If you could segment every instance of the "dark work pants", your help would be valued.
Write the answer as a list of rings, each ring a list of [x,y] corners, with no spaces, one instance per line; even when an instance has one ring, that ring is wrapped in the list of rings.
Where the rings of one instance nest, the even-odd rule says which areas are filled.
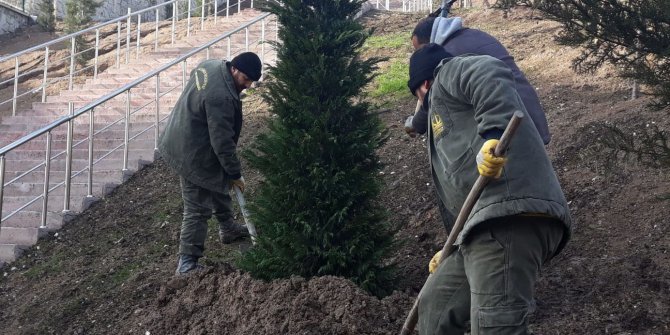
[[[225,193],[214,192],[196,185],[190,182],[184,178],[180,177],[184,210],[180,238],[179,254],[191,255],[199,258],[203,256],[205,239],[207,235],[207,221],[214,215],[218,222],[220,227],[227,226],[233,224],[232,207],[231,198],[229,194]]]
[[[555,254],[562,240],[565,227],[559,222],[551,218],[524,216],[511,216],[482,222],[473,229],[462,245],[445,260],[440,265],[427,281],[419,305],[419,334],[464,334],[467,321],[471,320],[471,335],[517,335],[528,334],[527,323],[528,312],[533,299],[535,284],[542,265]]]

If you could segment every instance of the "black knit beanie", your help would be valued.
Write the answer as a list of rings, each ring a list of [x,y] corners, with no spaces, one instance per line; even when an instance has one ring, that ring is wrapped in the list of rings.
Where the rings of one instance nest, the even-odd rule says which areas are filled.
[[[260,80],[262,67],[261,61],[255,53],[251,52],[245,52],[238,55],[231,60],[231,65],[246,75],[250,79],[254,81]]]
[[[430,43],[415,51],[410,58],[409,71],[409,77],[408,86],[412,94],[415,95],[415,92],[425,80],[432,80],[434,77],[434,71],[438,64],[445,58],[454,57],[441,46],[434,43]]]

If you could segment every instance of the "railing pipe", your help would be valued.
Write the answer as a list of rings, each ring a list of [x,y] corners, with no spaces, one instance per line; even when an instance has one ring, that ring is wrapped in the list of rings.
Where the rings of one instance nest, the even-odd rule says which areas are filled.
[[[231,37],[229,36],[227,40],[227,59],[230,60],[231,58]]]
[[[187,63],[185,59],[182,63],[182,92],[185,88],[186,82],[186,72]]]
[[[226,0],[226,18],[230,17],[229,16],[229,10],[230,6],[229,4],[229,0]]]
[[[100,41],[100,32],[97,28],[96,31],[95,47],[94,66],[94,79],[97,79],[98,73],[98,61]]]
[[[69,90],[72,90],[73,86],[73,79],[75,67],[75,59],[76,45],[76,41],[75,37],[71,37],[71,46],[70,61],[69,78],[69,82],[68,86]]]
[[[187,0],[188,3],[187,8],[187,37],[190,37],[191,17],[192,8],[191,4],[191,0]]]
[[[155,123],[155,131],[154,133],[155,137],[154,146],[154,151],[157,152],[158,150],[158,144],[160,133],[159,123],[160,121],[160,73],[157,73],[156,76],[155,99],[156,112],[155,115],[156,116]]]
[[[124,130],[124,145],[123,160],[123,164],[122,171],[128,171],[128,154],[129,144],[128,146],[129,138],[129,130],[131,111],[131,92],[129,88],[126,92],[126,110]]]
[[[0,155],[0,227],[2,223],[2,211],[4,195],[4,189],[5,169],[5,155],[3,154],[4,155]]]
[[[117,41],[116,60],[116,67],[119,68],[120,68],[120,58],[121,38],[121,28],[122,26],[121,21],[118,21],[117,24]]]
[[[245,28],[245,51],[249,51],[249,27]]]
[[[201,22],[200,29],[201,31],[204,30],[204,26],[205,8],[205,0],[202,0],[201,3],[201,17],[200,24]]]
[[[52,137],[52,133],[50,130],[46,135],[46,147],[45,158],[44,181],[42,200],[41,223],[41,227],[46,227],[47,216],[48,212],[48,194],[50,186],[50,173],[51,155]]]
[[[12,109],[12,115],[14,116],[16,115],[17,107],[18,86],[19,74],[19,61],[18,57],[15,57],[15,61],[14,82],[13,92]]]
[[[174,45],[175,41],[175,29],[178,10],[178,2],[175,2],[173,5],[172,9],[173,9],[172,19],[171,36],[171,45]]]
[[[48,78],[48,74],[49,56],[49,49],[48,45],[45,49],[44,67],[43,72],[42,94],[41,102],[46,102],[46,88],[48,84],[47,82]]]
[[[218,0],[213,0],[214,2],[214,22],[215,26],[217,24],[218,14]]]
[[[66,213],[70,211],[70,201],[71,181],[72,161],[73,149],[72,144],[73,140],[74,118],[73,119],[74,111],[74,104],[69,101],[68,106],[69,114],[68,112],[69,118],[67,127],[67,137],[66,144],[67,142],[66,155],[65,178],[65,192],[63,212]]]
[[[138,13],[137,18],[137,30],[136,49],[136,59],[139,59],[141,38],[141,17]]]
[[[159,31],[159,13],[158,9],[156,9],[155,14],[155,36],[154,51],[157,51],[158,49]]]
[[[237,13],[239,14],[241,10],[241,0],[237,0]]]
[[[131,34],[131,15],[130,17],[131,12],[131,8],[128,8],[127,11],[128,12],[126,32],[126,59],[125,63],[128,64],[129,62],[130,54]]]
[[[94,157],[93,153],[94,149],[94,136],[95,132],[94,121],[94,116],[95,110],[91,109],[89,113],[89,125],[88,148],[88,172],[87,193],[87,197],[93,197],[92,190],[93,186],[93,161]]]

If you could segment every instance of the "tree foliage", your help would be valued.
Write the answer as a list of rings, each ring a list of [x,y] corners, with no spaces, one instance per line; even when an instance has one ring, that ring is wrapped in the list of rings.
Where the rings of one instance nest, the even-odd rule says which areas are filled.
[[[385,135],[380,120],[368,111],[369,105],[358,97],[365,85],[371,81],[379,58],[361,60],[359,50],[370,33],[352,18],[362,6],[363,0],[285,0],[281,5],[269,1],[264,9],[275,14],[280,22],[277,64],[269,69],[269,76],[263,96],[270,105],[273,116],[267,120],[269,130],[257,137],[249,150],[244,152],[252,167],[261,172],[265,178],[249,207],[259,231],[257,243],[240,261],[240,266],[256,277],[266,279],[283,278],[295,275],[306,277],[328,275],[345,276],[376,295],[390,293],[393,267],[383,263],[394,245],[393,235],[385,218],[385,213],[374,200],[380,191],[380,163],[375,151],[383,142]]]
[[[54,0],[43,0],[38,3],[38,9],[39,13],[36,20],[38,25],[43,29],[48,32],[55,32],[55,23],[56,19],[54,11]]]
[[[543,2],[539,9],[546,13],[548,17],[561,23],[563,28],[557,39],[560,44],[583,47],[583,53],[573,61],[573,68],[580,72],[593,72],[606,63],[611,63],[619,69],[622,77],[634,79],[650,88],[649,93],[657,97],[659,105],[670,104],[670,0],[558,0]]]

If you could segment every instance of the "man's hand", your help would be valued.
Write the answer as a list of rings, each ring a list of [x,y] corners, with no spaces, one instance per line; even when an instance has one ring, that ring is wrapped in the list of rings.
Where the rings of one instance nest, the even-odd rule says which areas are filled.
[[[413,118],[413,116],[409,116],[406,120],[404,125],[404,129],[405,131],[410,137],[415,138],[417,135],[416,131],[412,124]]]
[[[476,157],[477,167],[480,175],[487,177],[492,177],[496,179],[500,177],[502,173],[502,169],[506,161],[506,157],[500,157],[494,156],[494,152],[499,140],[495,139],[490,139],[485,142]]]
[[[229,181],[229,185],[231,189],[235,186],[236,186],[241,190],[239,191],[244,192],[245,186],[245,182],[243,177],[240,177],[240,179],[236,179],[232,180]]]
[[[429,273],[434,273],[440,263],[442,255],[442,250],[440,250],[433,256],[429,263]]]

